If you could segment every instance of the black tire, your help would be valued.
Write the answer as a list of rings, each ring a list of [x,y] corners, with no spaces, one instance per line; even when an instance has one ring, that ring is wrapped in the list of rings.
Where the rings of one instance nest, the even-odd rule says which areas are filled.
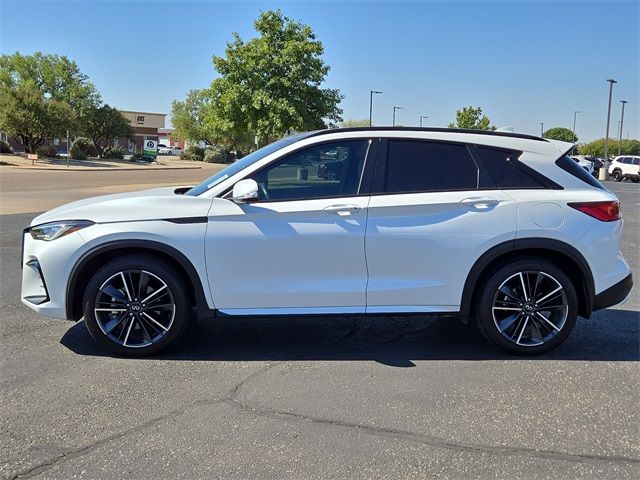
[[[526,257],[503,264],[492,270],[480,286],[475,295],[474,316],[479,330],[488,340],[507,352],[516,355],[537,355],[547,352],[561,344],[568,336],[574,327],[577,318],[578,302],[576,290],[571,280],[563,271],[547,260],[535,257]],[[552,313],[534,304],[533,299],[524,306],[520,306],[510,297],[498,290],[501,286],[508,291],[506,282],[520,280],[519,273],[524,273],[525,283],[529,282],[529,290],[538,290],[538,279],[533,286],[532,278],[540,278],[540,296],[544,293],[542,289],[543,282],[547,282],[550,289],[558,284],[563,288],[557,294],[549,298],[557,303],[566,304],[566,308],[560,309]],[[509,339],[511,330],[505,329],[502,333],[499,325],[514,325],[514,333],[522,326],[520,338],[515,339],[516,334]],[[540,312],[542,316],[546,311],[550,320],[554,314],[563,321],[546,322],[536,314]],[[526,340],[525,331],[530,337],[528,344],[518,344],[522,339]],[[549,339],[540,333],[548,331]],[[534,338],[534,326],[537,334],[539,338]],[[517,320],[511,320],[511,315],[516,316]],[[525,306],[533,310],[525,312]],[[557,326],[551,330],[552,323]],[[562,298],[556,301],[556,295]],[[508,308],[512,302],[514,308]],[[505,315],[501,320],[498,315]],[[539,271],[540,277],[534,274]],[[528,324],[529,320],[534,325]],[[510,291],[517,295],[516,291]]]
[[[621,170],[617,169],[612,172],[612,179],[616,182],[620,182],[623,180],[623,176]]]
[[[632,178],[631,177],[631,181],[634,183],[638,183],[640,180],[640,178],[636,177]]]
[[[145,356],[158,352],[179,339],[185,330],[190,318],[191,307],[188,294],[188,287],[181,275],[173,268],[161,259],[146,255],[136,256],[131,255],[114,259],[98,269],[87,285],[83,299],[83,309],[85,324],[93,339],[102,347],[119,355],[130,356]],[[151,286],[155,284],[158,293],[148,303],[156,302],[158,310],[151,306],[141,308],[141,298],[132,302],[125,297],[125,284],[120,288],[115,287],[107,294],[100,290],[106,282],[123,278],[126,273],[130,288],[126,289],[126,296],[137,297],[135,290],[131,295],[128,291],[142,288],[143,274],[147,280],[144,288],[145,292],[154,291]],[[106,303],[111,307],[122,307],[123,312],[98,312],[93,310],[99,306],[106,306],[105,297],[112,297]],[[134,339],[139,339],[138,345],[126,345],[132,331]],[[120,342],[127,325],[126,321],[131,323],[123,345]],[[118,325],[118,330],[114,328],[113,333],[108,335],[105,331],[114,323]],[[130,314],[136,306],[139,312]],[[121,333],[120,338],[115,338],[118,331]],[[143,318],[145,309],[149,314]],[[148,320],[149,315],[157,321]],[[121,315],[122,319],[116,322],[117,318]],[[138,274],[138,282],[134,281]],[[145,296],[138,291],[139,296]],[[122,276],[117,275],[122,271]]]

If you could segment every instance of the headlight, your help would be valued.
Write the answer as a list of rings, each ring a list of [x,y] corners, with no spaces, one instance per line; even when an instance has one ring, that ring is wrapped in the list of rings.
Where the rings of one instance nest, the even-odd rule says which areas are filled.
[[[47,241],[51,241],[92,225],[94,224],[94,222],[83,220],[73,220],[69,221],[54,222],[31,227],[29,231],[33,239]]]

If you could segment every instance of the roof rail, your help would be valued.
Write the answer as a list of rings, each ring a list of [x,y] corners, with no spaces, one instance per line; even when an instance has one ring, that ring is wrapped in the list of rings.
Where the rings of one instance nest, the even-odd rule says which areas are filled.
[[[383,126],[377,127],[374,126],[370,127],[357,127],[339,128],[320,130],[313,132],[311,136],[321,135],[330,133],[343,132],[376,131],[406,131],[456,133],[467,134],[490,135],[504,137],[508,137],[525,139],[539,141],[547,141],[547,140],[537,136],[510,132],[490,130],[489,131],[481,130],[434,127],[417,127],[397,126],[393,127],[389,126]]]

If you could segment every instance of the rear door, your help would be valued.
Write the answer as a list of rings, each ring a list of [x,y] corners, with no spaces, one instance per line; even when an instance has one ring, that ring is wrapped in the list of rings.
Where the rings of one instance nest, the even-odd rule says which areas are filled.
[[[367,290],[367,312],[446,312],[459,310],[464,283],[471,268],[480,255],[495,245],[514,238],[517,218],[517,205],[511,197],[494,187],[482,164],[474,159],[471,148],[464,144],[417,140],[389,139],[380,143],[381,153],[376,168],[368,214],[366,233],[366,255],[369,278]]]

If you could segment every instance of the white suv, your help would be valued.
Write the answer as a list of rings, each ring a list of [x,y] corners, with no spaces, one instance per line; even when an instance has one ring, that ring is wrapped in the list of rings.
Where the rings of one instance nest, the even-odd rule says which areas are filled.
[[[593,311],[621,302],[632,288],[631,270],[619,252],[622,225],[618,199],[566,154],[573,145],[519,134],[441,129],[393,128],[365,128],[316,131],[284,138],[246,156],[195,187],[177,187],[98,197],[71,203],[38,216],[24,232],[22,302],[45,316],[76,320],[82,318],[96,342],[120,354],[149,354],[177,340],[190,320],[218,316],[397,313],[456,316],[476,321],[487,338],[507,351],[518,354],[538,354],[559,345],[570,333],[578,315],[589,317]]]
[[[626,178],[631,180],[634,182],[638,182],[640,178],[640,156],[618,156],[613,159],[609,167],[609,174],[614,181],[619,182]]]

